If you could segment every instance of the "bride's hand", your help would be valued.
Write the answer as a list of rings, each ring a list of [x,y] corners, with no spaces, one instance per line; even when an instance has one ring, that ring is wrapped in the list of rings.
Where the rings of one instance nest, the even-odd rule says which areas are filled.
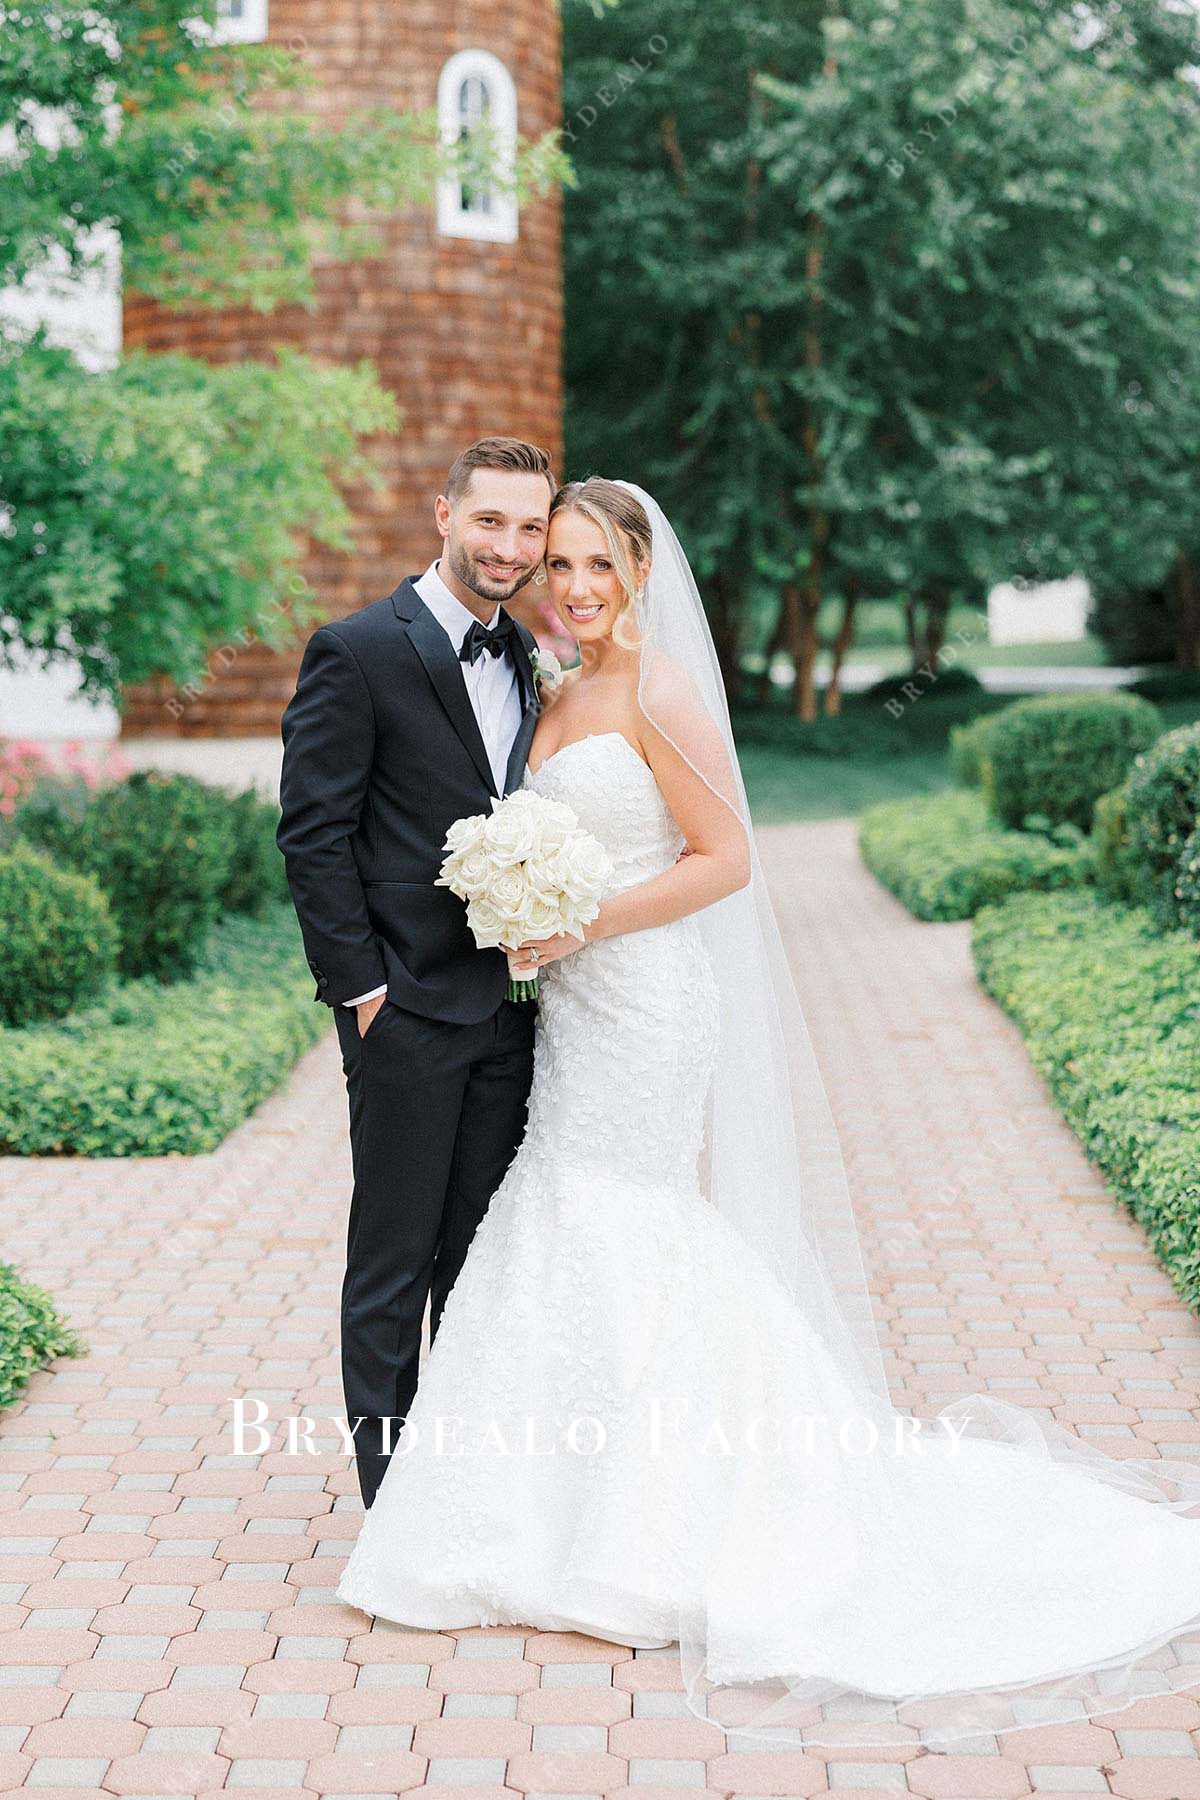
[[[529,979],[549,963],[583,947],[585,940],[565,933],[561,933],[535,940],[527,940],[520,945],[515,957],[524,957],[532,950],[537,950],[537,961],[529,960],[527,969],[522,968],[522,973]]]

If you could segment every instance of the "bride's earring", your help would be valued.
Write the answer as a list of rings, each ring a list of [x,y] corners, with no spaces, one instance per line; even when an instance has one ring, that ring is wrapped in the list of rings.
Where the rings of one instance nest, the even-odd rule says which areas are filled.
[[[533,578],[533,585],[540,587],[546,585],[547,577],[544,565],[539,566]]]

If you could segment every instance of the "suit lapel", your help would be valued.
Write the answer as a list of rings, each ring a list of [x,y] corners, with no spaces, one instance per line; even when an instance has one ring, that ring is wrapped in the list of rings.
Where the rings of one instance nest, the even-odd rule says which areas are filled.
[[[393,598],[400,616],[407,616],[407,633],[452,724],[462,740],[489,792],[495,794],[494,779],[482,736],[466,687],[461,664],[445,631],[414,590],[408,596],[404,591],[412,586],[407,581]],[[406,604],[402,613],[400,602],[402,597]]]
[[[484,742],[465,684],[463,668],[445,631],[415,589],[413,577],[407,577],[391,595],[393,606],[406,631],[453,726],[461,738],[490,794],[495,794],[494,778]],[[513,656],[522,708],[521,720],[507,762],[504,785],[505,796],[520,784],[536,723],[541,710],[529,652],[536,639],[519,621],[514,620]]]
[[[529,652],[525,639],[529,635],[520,623],[516,622],[513,643],[513,660],[516,668],[522,704],[522,717],[510,751],[505,774],[504,791],[505,797],[520,785],[540,708]]]

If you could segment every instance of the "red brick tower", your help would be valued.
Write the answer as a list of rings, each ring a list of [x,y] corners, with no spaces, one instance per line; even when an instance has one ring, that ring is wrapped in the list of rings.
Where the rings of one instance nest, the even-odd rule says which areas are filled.
[[[424,569],[437,549],[431,503],[457,450],[486,433],[513,433],[561,454],[561,298],[560,209],[557,194],[535,199],[517,211],[498,193],[481,197],[444,185],[436,200],[410,208],[387,223],[383,255],[367,263],[322,266],[317,272],[318,310],[289,305],[267,316],[245,309],[170,312],[137,294],[125,296],[124,343],[156,350],[180,350],[216,361],[269,356],[274,343],[291,344],[318,358],[370,359],[404,412],[401,428],[371,446],[387,485],[377,494],[361,487],[345,490],[356,521],[356,550],[346,555],[315,547],[302,566],[329,617],[341,616],[389,592],[404,575]],[[476,0],[224,0],[230,36],[265,37],[300,52],[321,85],[292,100],[329,116],[370,104],[415,111],[438,105],[445,124],[465,123],[485,112],[492,124],[534,138],[560,121],[560,40],[556,0],[519,0],[501,9]],[[273,734],[292,690],[301,652],[277,655],[255,645],[216,652],[198,696],[187,700],[165,684],[148,684],[129,691],[122,729],[126,736],[236,737]]]

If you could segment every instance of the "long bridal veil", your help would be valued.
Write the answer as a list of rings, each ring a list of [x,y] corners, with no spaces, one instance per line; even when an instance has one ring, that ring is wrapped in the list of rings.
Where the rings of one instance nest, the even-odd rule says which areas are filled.
[[[716,651],[693,574],[676,534],[653,497],[635,483],[619,482],[645,506],[652,526],[652,568],[637,601],[641,711],[743,822],[751,851],[749,885],[697,916],[720,990],[720,1039],[701,1170],[703,1191],[786,1288],[819,1344],[820,1433],[792,1432],[787,1449],[761,1448],[739,1458],[738,1497],[725,1539],[711,1544],[704,1595],[680,1608],[678,1635],[690,1710],[748,1739],[775,1746],[910,1745],[944,1749],[985,1733],[1094,1718],[1145,1696],[1200,1688],[1200,1579],[1164,1599],[1164,1560],[1179,1552],[1190,1571],[1200,1530],[1182,1516],[1200,1510],[1200,1467],[1186,1461],[1110,1457],[1040,1413],[980,1393],[957,1399],[920,1424],[893,1409],[839,1138],[758,856]],[[971,1643],[956,1675],[914,1646],[911,1667],[881,1662],[878,1681],[837,1662],[843,1632],[901,1631],[905,1608],[934,1637]],[[773,1519],[782,1455],[807,1510]],[[1084,1643],[1064,1623],[1077,1601],[1099,1606],[1096,1636]],[[1040,1582],[1046,1626],[1026,1636],[1021,1608]],[[809,1520],[804,1543],[794,1542],[796,1516]],[[837,1446],[833,1459],[812,1454],[814,1442]],[[807,1646],[801,1667],[787,1666],[798,1644]],[[1158,1595],[1140,1614],[1136,1595]]]

